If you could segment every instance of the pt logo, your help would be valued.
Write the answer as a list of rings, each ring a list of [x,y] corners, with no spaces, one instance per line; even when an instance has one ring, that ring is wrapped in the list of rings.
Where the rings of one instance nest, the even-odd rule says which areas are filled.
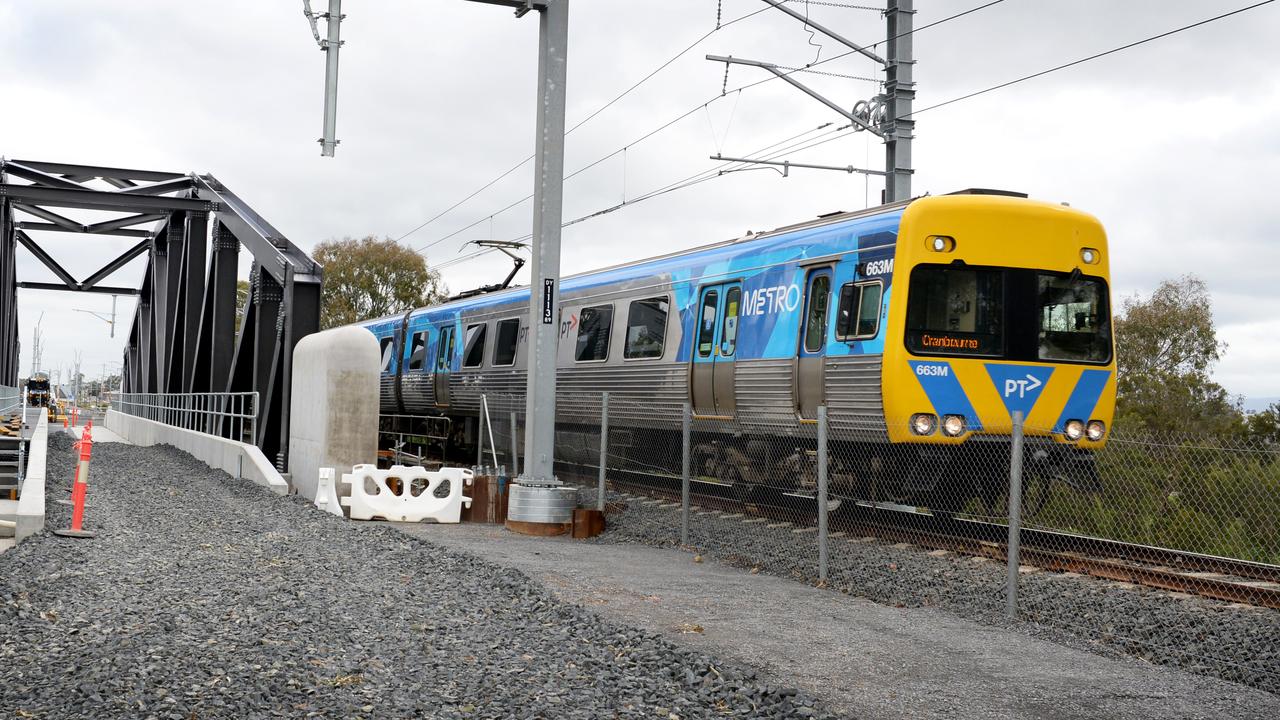
[[[1031,374],[1027,374],[1025,379],[1005,379],[1004,394],[1006,398],[1010,397],[1016,393],[1019,398],[1025,398],[1027,391],[1033,391],[1041,387],[1043,383]]]
[[[1014,412],[1022,412],[1025,418],[1031,412],[1054,371],[1052,367],[987,364],[986,369],[1010,414]]]

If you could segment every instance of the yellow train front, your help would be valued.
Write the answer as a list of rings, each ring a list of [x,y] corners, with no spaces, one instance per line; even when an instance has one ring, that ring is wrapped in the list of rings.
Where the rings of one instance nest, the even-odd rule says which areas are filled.
[[[888,302],[886,340],[881,376],[885,418],[891,443],[938,448],[931,461],[916,463],[912,485],[937,490],[930,496],[963,499],[971,489],[990,496],[1003,487],[1003,479],[989,477],[1003,467],[1015,414],[1020,416],[1028,439],[1027,470],[1033,477],[1058,479],[1083,492],[1097,487],[1092,451],[1105,445],[1115,405],[1115,370],[1106,236],[1097,218],[1065,206],[991,194],[929,197],[912,202],[903,214],[895,254],[895,292]]]

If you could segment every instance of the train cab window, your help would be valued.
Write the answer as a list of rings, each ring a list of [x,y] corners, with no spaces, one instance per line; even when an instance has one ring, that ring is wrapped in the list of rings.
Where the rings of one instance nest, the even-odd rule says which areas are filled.
[[[700,322],[698,336],[698,355],[705,358],[711,356],[715,344],[714,335],[716,323],[718,296],[718,291],[710,290],[704,296],[700,316]]]
[[[613,307],[608,305],[583,308],[579,314],[579,324],[575,352],[575,360],[579,362],[607,360]]]
[[[658,297],[631,302],[628,313],[627,333],[624,354],[625,359],[657,358],[661,356],[663,351],[668,310],[668,301],[666,297]]]
[[[496,329],[496,337],[493,360],[493,366],[509,366],[514,365],[518,341],[520,320],[516,319],[499,320]]]
[[[1106,287],[1101,280],[1042,272],[1037,274],[1039,316],[1038,359],[1049,361],[1104,363],[1110,361],[1111,343]]]
[[[921,265],[914,269],[910,277],[906,323],[906,344],[911,351],[924,354],[948,354],[998,356],[1005,352],[1004,315],[1005,274],[1003,270],[939,265]]]
[[[879,281],[866,283],[847,283],[842,287],[839,301],[836,332],[837,338],[841,340],[852,340],[873,338],[878,334],[883,286]]]
[[[487,325],[482,323],[467,326],[465,337],[463,367],[478,367],[482,365],[486,335]]]
[[[393,337],[380,338],[381,372],[387,372],[390,368],[393,359],[394,341]]]
[[[808,306],[804,339],[804,348],[806,352],[814,353],[820,351],[825,343],[830,293],[830,274],[814,274],[810,281],[808,297]]]
[[[741,287],[736,285],[729,288],[726,292],[722,323],[722,335],[719,354],[723,357],[732,357],[736,351],[736,342],[741,296]]]
[[[454,326],[450,325],[441,328],[440,336],[437,345],[435,372],[446,373],[450,371],[451,367],[451,360],[454,350]]]
[[[422,370],[425,366],[427,331],[424,330],[413,334],[411,338],[410,353],[407,370],[411,371],[417,371]]]

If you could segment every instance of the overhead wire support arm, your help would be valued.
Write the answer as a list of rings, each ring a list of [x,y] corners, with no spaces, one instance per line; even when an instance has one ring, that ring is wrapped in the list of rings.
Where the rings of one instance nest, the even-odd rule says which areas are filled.
[[[720,62],[757,67],[765,69],[805,93],[852,122],[859,127],[883,138],[885,133],[854,113],[843,108],[834,102],[802,83],[792,78],[789,73],[773,64],[725,56],[707,55],[706,59],[715,62]]]
[[[778,10],[792,17],[805,23],[807,27],[814,29],[860,54],[883,66],[888,64],[887,60],[877,55],[873,52],[851,41],[832,30],[822,25],[805,15],[789,8],[777,0],[762,0]]]
[[[753,159],[728,157],[719,154],[710,156],[709,159],[726,162],[735,162],[784,167],[783,177],[789,176],[789,168],[798,168],[839,171],[851,174],[855,173],[867,175],[885,176],[889,174],[885,171],[865,169],[852,166],[837,166],[802,163],[787,161],[755,160]]]

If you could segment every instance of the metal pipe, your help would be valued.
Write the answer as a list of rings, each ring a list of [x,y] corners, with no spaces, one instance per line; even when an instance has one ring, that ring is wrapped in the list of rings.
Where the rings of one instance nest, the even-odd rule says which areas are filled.
[[[1015,410],[1012,414],[1012,427],[1008,508],[1008,537],[1007,542],[1008,552],[1006,614],[1009,619],[1017,619],[1019,564],[1023,453],[1023,413]]]
[[[487,404],[487,400],[483,394],[482,399],[483,412],[490,442],[491,456],[496,474],[499,462],[496,452],[495,438],[492,425],[492,418]]]

